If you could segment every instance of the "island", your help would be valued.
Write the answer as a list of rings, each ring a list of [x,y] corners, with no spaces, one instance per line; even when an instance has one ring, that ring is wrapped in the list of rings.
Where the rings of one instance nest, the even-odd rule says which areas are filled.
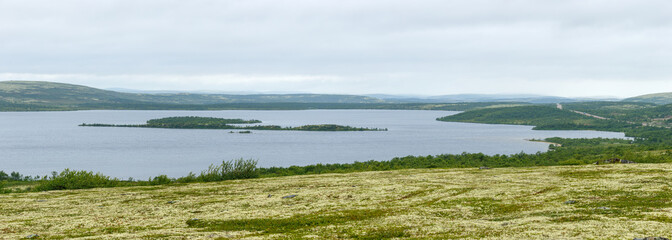
[[[387,128],[369,128],[345,126],[333,124],[306,125],[295,127],[284,127],[276,125],[231,125],[234,124],[247,124],[262,123],[258,120],[228,119],[223,118],[188,116],[181,117],[169,117],[149,120],[144,124],[107,124],[95,123],[91,124],[83,123],[78,126],[91,127],[127,127],[150,128],[163,128],[186,129],[231,129],[254,130],[282,130],[305,131],[387,131]],[[243,133],[249,133],[249,131],[244,131]]]

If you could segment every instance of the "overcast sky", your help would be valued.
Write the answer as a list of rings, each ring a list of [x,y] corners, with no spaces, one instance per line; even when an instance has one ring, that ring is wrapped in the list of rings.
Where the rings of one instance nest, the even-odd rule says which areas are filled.
[[[162,90],[257,91],[367,94],[372,93],[433,95],[467,93],[529,93],[563,96],[610,96],[625,97],[654,92],[672,92],[672,1],[668,0],[458,0],[419,1],[345,0],[329,1],[265,0],[155,0],[80,0],[0,0],[0,80],[40,80],[81,84],[101,88],[119,88]]]

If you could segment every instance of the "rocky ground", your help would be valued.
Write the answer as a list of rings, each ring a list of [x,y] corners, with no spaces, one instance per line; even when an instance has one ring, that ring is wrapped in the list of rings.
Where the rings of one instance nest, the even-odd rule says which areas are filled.
[[[487,169],[448,169],[414,170],[315,175],[162,186],[118,188],[9,194],[0,195],[0,239],[32,238],[37,239],[105,238],[114,239],[144,238],[149,239],[274,239],[278,238],[353,239],[415,238],[440,239],[625,239],[672,236],[672,164],[612,164],[579,166]]]

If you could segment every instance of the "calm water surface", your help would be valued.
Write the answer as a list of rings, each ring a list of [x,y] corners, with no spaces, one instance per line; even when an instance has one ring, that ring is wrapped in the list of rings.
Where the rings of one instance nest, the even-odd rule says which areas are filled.
[[[531,153],[547,150],[548,144],[526,141],[525,139],[552,137],[556,136],[572,138],[591,137],[624,137],[623,133],[588,131],[534,131],[528,126],[495,125],[439,122],[435,118],[458,113],[441,111],[369,110],[309,110],[305,111],[86,111],[64,112],[0,112],[0,171],[17,171],[26,175],[46,175],[66,168],[101,172],[109,176],[143,178],[165,174],[172,177],[184,176],[190,172],[198,173],[211,164],[237,158],[257,158],[261,167],[278,166],[305,165],[320,163],[350,163],[355,161],[388,160],[394,157],[413,155],[431,155],[447,153],[478,152],[489,154],[510,154],[522,152]],[[112,128],[78,127],[82,123],[140,124],[150,119],[171,116],[202,116],[228,118],[259,119],[265,124],[288,126],[331,123],[358,127],[389,128],[387,132],[316,132],[294,131],[266,131],[256,130],[249,134],[232,134],[227,130]]]

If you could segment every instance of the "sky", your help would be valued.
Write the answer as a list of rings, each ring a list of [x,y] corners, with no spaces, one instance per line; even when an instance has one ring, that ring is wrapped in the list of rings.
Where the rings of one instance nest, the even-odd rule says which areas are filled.
[[[586,96],[627,97],[656,92],[672,92],[672,0],[415,0],[411,1],[379,0],[319,0],[239,0],[142,0],[0,0],[0,80],[36,80],[80,84],[100,88],[118,88],[153,90],[244,92],[290,92],[366,94],[438,95],[471,93],[490,94],[535,94],[571,97]]]

